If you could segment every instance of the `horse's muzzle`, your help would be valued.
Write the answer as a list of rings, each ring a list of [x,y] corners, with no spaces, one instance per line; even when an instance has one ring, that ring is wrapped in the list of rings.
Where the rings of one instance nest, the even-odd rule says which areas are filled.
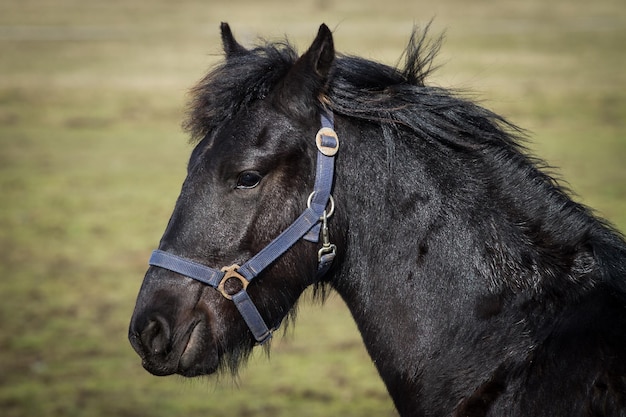
[[[175,329],[164,316],[156,314],[146,317],[136,313],[131,322],[129,330],[129,340],[132,346],[141,358],[143,367],[153,375],[162,376],[177,374],[189,377],[214,373],[218,367],[218,355],[214,345],[211,341],[211,335],[204,321],[198,320],[192,322],[182,329]]]

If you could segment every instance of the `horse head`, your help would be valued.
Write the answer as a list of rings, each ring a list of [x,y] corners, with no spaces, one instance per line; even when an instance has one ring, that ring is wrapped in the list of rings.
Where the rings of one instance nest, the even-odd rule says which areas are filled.
[[[188,376],[212,373],[225,366],[233,370],[257,342],[262,342],[270,334],[258,336],[248,329],[246,314],[238,311],[244,303],[254,305],[252,317],[271,332],[288,314],[305,288],[317,282],[318,239],[292,239],[282,256],[269,260],[263,271],[247,268],[251,277],[236,271],[286,229],[305,211],[311,219],[312,234],[321,227],[319,214],[310,209],[316,177],[316,134],[319,129],[327,78],[333,64],[334,52],[331,31],[323,24],[311,47],[302,56],[267,74],[268,79],[258,81],[250,92],[248,83],[240,84],[241,72],[251,65],[262,65],[264,51],[246,49],[235,40],[227,24],[222,24],[222,37],[226,61],[194,90],[195,100],[188,124],[193,133],[201,137],[190,157],[187,175],[172,215],[140,290],[129,333],[132,345],[142,358],[145,369],[157,375],[177,373]],[[220,275],[214,289],[174,268],[166,269],[156,259],[159,255],[209,269],[209,274]],[[237,304],[231,299],[245,293],[245,300]]]

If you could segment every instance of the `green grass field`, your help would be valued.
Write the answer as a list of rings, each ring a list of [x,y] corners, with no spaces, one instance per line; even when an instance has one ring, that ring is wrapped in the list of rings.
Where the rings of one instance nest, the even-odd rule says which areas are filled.
[[[626,229],[626,9],[622,0],[575,1],[415,1],[396,0],[224,1],[152,1],[6,0],[0,4],[0,411],[1,417],[52,416],[394,416],[393,407],[365,351],[347,310],[335,295],[322,306],[302,303],[296,324],[274,342],[270,360],[260,350],[235,382],[229,377],[188,380],[176,377],[159,378],[147,374],[126,339],[127,327],[150,251],[158,244],[182,182],[190,148],[180,127],[187,91],[220,56],[219,21],[228,21],[242,44],[254,43],[258,35],[275,40],[287,35],[303,51],[324,21],[334,30],[337,50],[395,64],[414,24],[424,25],[434,17],[433,34],[445,31],[447,39],[438,62],[444,65],[430,82],[464,91],[531,132],[533,152],[554,166],[576,194],[576,199],[592,207],[622,230]]]

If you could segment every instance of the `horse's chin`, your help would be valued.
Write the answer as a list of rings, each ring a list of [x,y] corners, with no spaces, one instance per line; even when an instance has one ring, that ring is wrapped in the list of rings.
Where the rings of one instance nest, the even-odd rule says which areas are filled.
[[[194,364],[188,367],[179,367],[176,373],[182,376],[192,378],[190,377],[194,377],[210,375],[216,372],[218,368],[216,359],[215,364],[209,363],[200,363]]]

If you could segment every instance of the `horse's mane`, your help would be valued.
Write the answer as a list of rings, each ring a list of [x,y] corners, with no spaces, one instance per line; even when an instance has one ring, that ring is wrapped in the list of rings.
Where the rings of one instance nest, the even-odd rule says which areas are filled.
[[[508,141],[509,136],[502,137],[497,125],[504,126],[515,131],[519,130],[496,114],[465,100],[461,100],[448,90],[425,85],[425,81],[435,68],[433,62],[440,48],[442,37],[430,42],[428,36],[428,28],[422,31],[416,28],[404,53],[404,66],[393,67],[358,57],[338,55],[330,78],[329,93],[332,98],[331,107],[338,113],[369,120],[377,120],[384,123],[401,124],[427,136],[465,144],[468,138],[480,138],[487,141],[495,135],[498,141],[505,139],[514,146],[516,141]],[[265,42],[249,50],[247,54],[241,54],[225,60],[211,71],[191,90],[187,116],[183,126],[191,135],[193,141],[198,141],[220,126],[238,111],[255,101],[264,99],[285,76],[299,56],[295,48],[287,41],[275,42]],[[421,107],[437,116],[429,119],[414,117]]]
[[[390,147],[401,131],[409,132],[416,141],[425,141],[446,153],[487,161],[488,170],[482,172],[483,180],[500,189],[516,189],[519,197],[509,196],[511,208],[517,214],[524,212],[522,221],[531,245],[542,245],[544,259],[561,263],[542,267],[555,269],[541,275],[563,275],[562,270],[570,270],[569,282],[592,288],[599,281],[611,282],[626,293],[625,275],[626,248],[620,234],[603,221],[594,217],[589,209],[571,200],[566,189],[553,176],[541,160],[530,157],[524,146],[524,133],[502,117],[450,90],[426,84],[426,79],[435,68],[433,61],[441,45],[441,37],[431,42],[426,31],[415,29],[404,53],[404,65],[393,67],[354,56],[338,55],[330,74],[326,94],[332,109],[336,114],[363,121],[379,123],[386,142]],[[256,101],[265,99],[286,75],[299,56],[293,45],[285,41],[263,44],[223,61],[192,89],[187,119],[183,125],[195,141],[216,133],[227,120]],[[517,277],[526,282],[514,284],[525,288],[535,286],[537,277]],[[535,261],[519,259],[502,259],[503,262],[522,264]],[[593,279],[587,280],[588,272],[598,270]],[[537,269],[538,265],[526,265],[522,269]],[[603,265],[598,266],[596,259],[602,259]]]

